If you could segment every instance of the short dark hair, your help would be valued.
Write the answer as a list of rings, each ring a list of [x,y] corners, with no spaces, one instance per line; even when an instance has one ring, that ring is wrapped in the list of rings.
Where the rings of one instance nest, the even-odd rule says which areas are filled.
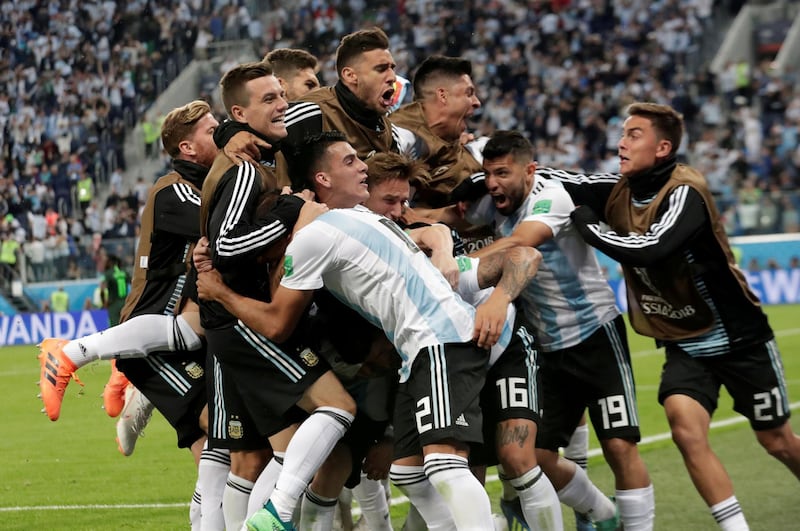
[[[510,154],[516,163],[526,164],[534,160],[534,148],[528,139],[523,135],[516,131],[500,130],[492,134],[483,149],[482,153],[484,160],[492,160],[506,156]]]
[[[274,75],[272,68],[269,64],[262,61],[245,63],[238,65],[225,73],[220,82],[221,99],[229,116],[231,116],[231,110],[234,105],[245,106],[249,103],[249,95],[245,88],[245,84],[254,79]]]
[[[464,75],[472,76],[472,66],[469,60],[453,57],[435,55],[427,58],[420,64],[414,76],[413,81],[414,99],[422,99],[431,88],[432,84],[446,78],[452,79],[459,78]]]
[[[368,177],[367,182],[369,187],[377,186],[384,182],[392,180],[399,180],[408,181],[413,183],[420,180],[427,181],[430,177],[426,165],[422,162],[394,152],[378,152],[366,160]]]
[[[649,120],[652,124],[659,138],[668,140],[672,143],[670,155],[676,153],[680,146],[684,128],[683,115],[668,105],[659,104],[648,102],[639,102],[628,105],[625,111],[628,116],[640,116]]]
[[[290,77],[294,72],[308,68],[315,70],[318,65],[318,61],[316,57],[305,50],[292,48],[279,48],[272,51],[265,55],[264,61],[270,64],[273,70],[274,75],[278,77],[285,78]]]
[[[333,144],[340,142],[348,142],[345,134],[336,130],[330,130],[307,136],[297,147],[293,158],[296,162],[293,166],[294,171],[291,177],[292,187],[295,191],[314,188],[314,175],[320,170],[328,148]]]
[[[336,66],[337,72],[340,77],[344,68],[351,65],[354,59],[366,52],[378,49],[385,50],[389,49],[389,40],[386,34],[378,26],[374,28],[356,31],[343,37],[336,51]]]

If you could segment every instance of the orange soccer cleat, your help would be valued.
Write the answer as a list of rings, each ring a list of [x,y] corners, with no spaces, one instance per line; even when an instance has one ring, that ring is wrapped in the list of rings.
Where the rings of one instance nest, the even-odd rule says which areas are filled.
[[[103,397],[104,408],[109,417],[118,417],[125,404],[125,392],[127,387],[130,383],[126,376],[116,368],[116,360],[112,360],[112,371],[108,381],[104,388]]]
[[[40,397],[44,404],[44,410],[51,421],[55,421],[59,418],[61,406],[66,388],[72,377],[78,384],[84,386],[75,374],[77,367],[65,354],[62,348],[69,340],[53,338],[47,338],[39,345],[40,351],[39,357],[41,370],[39,383],[40,389]]]

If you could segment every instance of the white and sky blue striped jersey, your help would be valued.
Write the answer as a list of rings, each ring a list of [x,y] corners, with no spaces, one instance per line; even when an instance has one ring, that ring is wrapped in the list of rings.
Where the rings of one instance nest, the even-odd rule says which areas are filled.
[[[559,350],[580,344],[601,326],[621,314],[616,305],[614,294],[604,276],[593,249],[572,226],[570,215],[575,205],[559,180],[537,178],[530,194],[518,210],[508,217],[502,215],[495,210],[492,202],[484,200],[471,216],[471,222],[479,221],[483,224],[495,223],[495,232],[498,237],[508,237],[520,223],[539,221],[550,227],[554,237],[537,248],[544,257],[536,276],[521,295],[527,316],[536,328],[543,350],[548,351]]]
[[[285,272],[281,285],[294,290],[314,290],[324,286],[334,295],[384,331],[402,358],[400,382],[406,381],[417,353],[423,348],[449,343],[462,343],[472,340],[475,310],[458,296],[428,258],[394,222],[359,206],[351,209],[334,209],[322,215],[296,233],[286,251]]]

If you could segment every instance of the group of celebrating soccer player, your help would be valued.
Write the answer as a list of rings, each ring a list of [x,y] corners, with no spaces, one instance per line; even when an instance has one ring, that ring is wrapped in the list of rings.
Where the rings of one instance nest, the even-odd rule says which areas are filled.
[[[46,339],[41,345],[41,395],[50,420],[58,419],[66,386],[79,368],[98,359],[117,360],[105,396],[107,411],[156,407],[175,428],[179,446],[191,448],[199,470],[190,512],[192,529],[331,530],[341,490],[351,488],[369,529],[391,530],[384,481],[388,478],[413,504],[404,529],[494,529],[490,500],[482,484],[486,466],[497,465],[505,489],[501,505],[508,520],[532,529],[563,530],[561,502],[574,509],[579,529],[651,530],[655,519],[654,488],[637,446],[640,436],[635,385],[623,317],[595,256],[595,247],[620,262],[625,277],[631,326],[665,348],[666,358],[658,395],[692,480],[722,530],[748,529],[728,475],[708,443],[708,428],[723,384],[734,398],[734,409],[748,418],[761,445],[800,478],[800,438],[792,432],[781,358],[767,320],[734,260],[704,177],[675,159],[684,128],[681,115],[668,106],[640,101],[629,106],[619,145],[620,174],[585,175],[536,165],[534,148],[522,132],[501,130],[477,139],[467,132],[467,121],[480,106],[469,60],[433,55],[417,66],[412,82],[413,102],[395,108],[399,82],[386,34],[376,27],[344,36],[336,53],[337,84],[318,87],[315,58],[303,50],[274,50],[262,61],[238,65],[223,75],[219,92],[229,119],[220,125],[205,102],[196,100],[167,114],[160,137],[174,169],[153,185],[144,208],[131,291],[118,326],[75,340]],[[586,475],[587,412],[616,481],[612,498],[602,493]],[[131,452],[137,430],[123,424],[119,443]],[[142,410],[122,417],[141,420]]]

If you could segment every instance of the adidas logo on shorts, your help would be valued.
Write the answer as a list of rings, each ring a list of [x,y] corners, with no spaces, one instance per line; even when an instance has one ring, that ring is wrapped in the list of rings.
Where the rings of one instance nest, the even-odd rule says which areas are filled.
[[[469,427],[469,425],[466,420],[463,413],[456,418],[455,424],[457,425],[465,427]]]

